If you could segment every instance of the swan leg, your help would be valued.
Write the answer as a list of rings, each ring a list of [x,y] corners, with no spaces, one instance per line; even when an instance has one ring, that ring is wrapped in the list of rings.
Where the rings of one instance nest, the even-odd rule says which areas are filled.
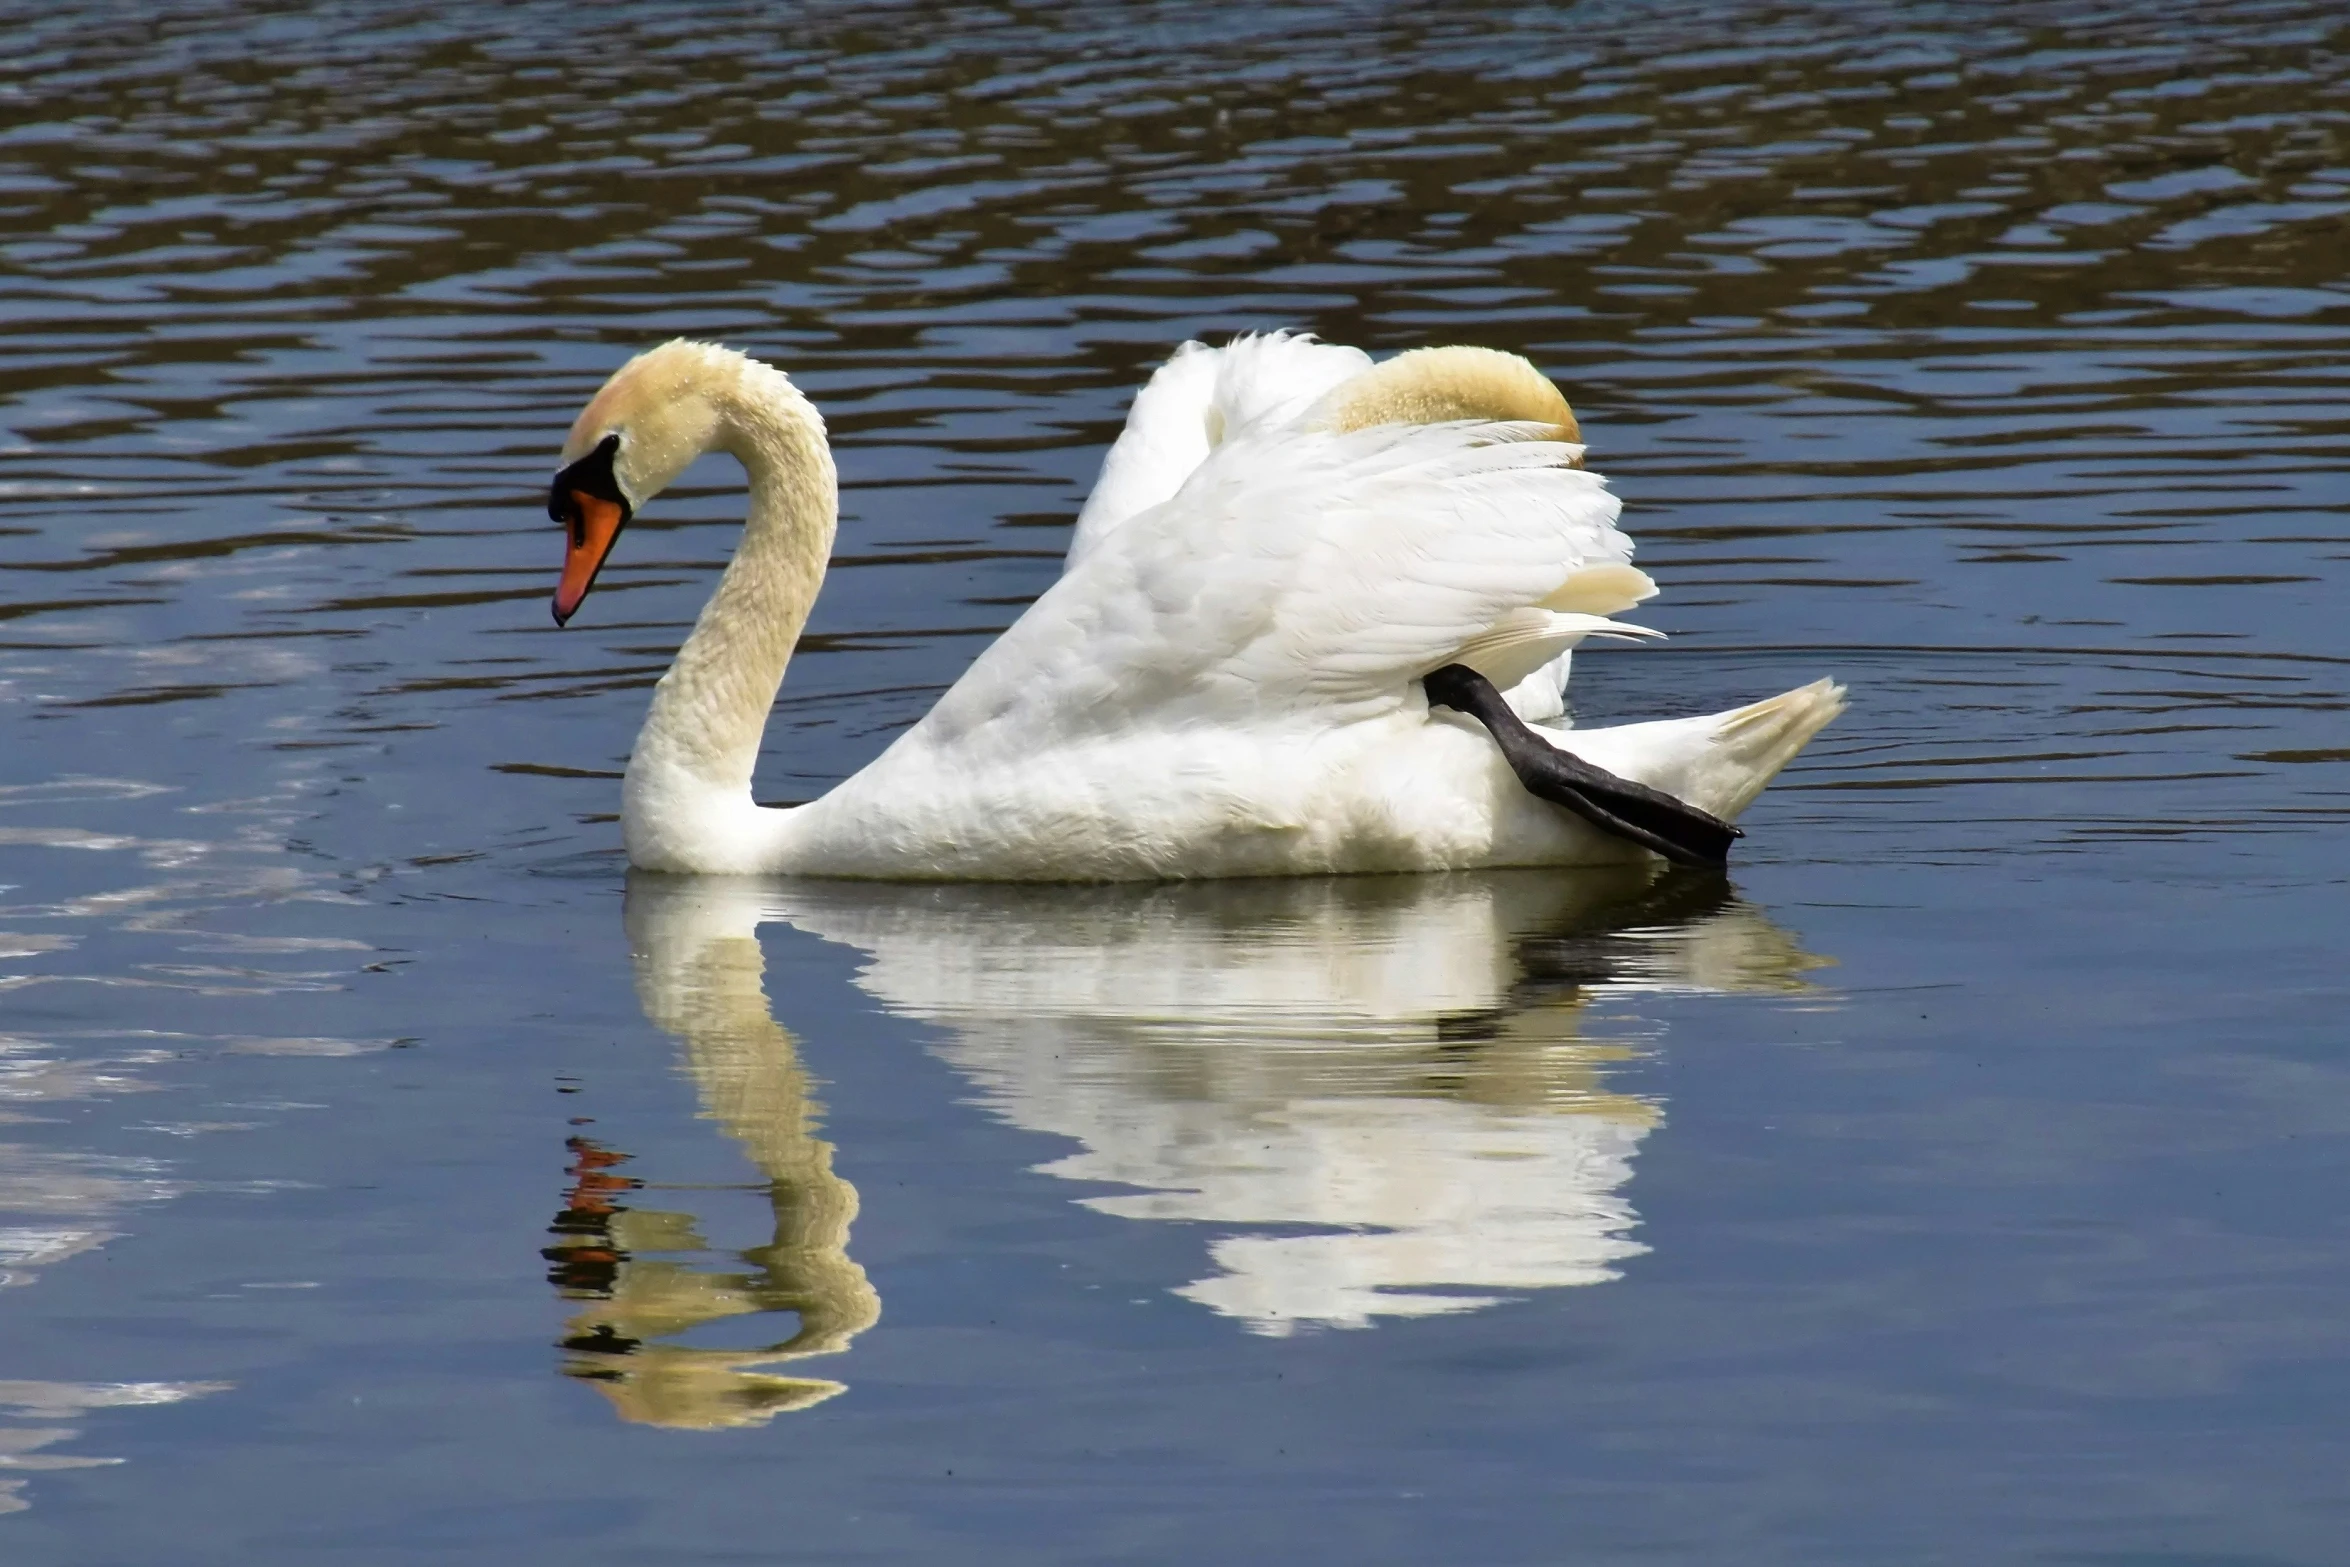
[[[1529,792],[1575,813],[1604,831],[1645,847],[1676,864],[1717,867],[1726,863],[1731,842],[1744,835],[1737,827],[1663,792],[1606,771],[1543,741],[1526,726],[1491,682],[1465,665],[1447,664],[1422,678],[1430,705],[1456,709],[1476,719],[1491,732],[1506,761]]]

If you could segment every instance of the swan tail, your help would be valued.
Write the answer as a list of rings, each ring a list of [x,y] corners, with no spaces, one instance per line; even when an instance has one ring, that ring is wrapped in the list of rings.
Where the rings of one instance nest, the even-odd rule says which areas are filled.
[[[1809,741],[1846,708],[1846,688],[1833,680],[1823,679],[1715,717],[1709,745],[1694,763],[1690,788],[1682,795],[1718,816],[1734,820]]]
[[[1734,710],[1689,718],[1551,733],[1551,741],[1597,766],[1660,791],[1724,821],[1733,821],[1820,730],[1845,709],[1845,687],[1825,679]]]

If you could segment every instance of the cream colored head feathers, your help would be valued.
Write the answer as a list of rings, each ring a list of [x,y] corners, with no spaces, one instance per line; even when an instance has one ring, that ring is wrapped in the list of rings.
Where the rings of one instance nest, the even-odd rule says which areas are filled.
[[[1454,346],[1412,350],[1385,361],[1343,383],[1326,398],[1314,420],[1325,428],[1342,432],[1389,424],[1424,424],[1470,419],[1524,422],[1551,426],[1558,432],[1552,439],[1579,444],[1579,427],[1567,401],[1552,382],[1523,357],[1495,350]]]
[[[724,450],[742,458],[742,423],[781,401],[822,435],[822,417],[779,370],[720,345],[676,339],[637,355],[614,373],[578,416],[563,447],[562,460],[566,465],[587,454],[609,434],[622,437],[614,462],[614,475],[632,507],[639,507],[666,488],[696,457],[709,450]]]

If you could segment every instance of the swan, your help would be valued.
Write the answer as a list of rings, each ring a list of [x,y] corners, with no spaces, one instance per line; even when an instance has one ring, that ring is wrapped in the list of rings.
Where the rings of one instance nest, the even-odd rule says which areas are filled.
[[[622,828],[631,864],[665,872],[916,880],[1110,881],[1622,862],[1645,853],[1718,865],[1738,832],[1729,822],[1843,705],[1843,688],[1826,679],[1731,712],[1590,730],[1534,729],[1503,696],[1590,635],[1654,636],[1610,617],[1653,591],[1614,524],[1620,506],[1582,459],[1564,399],[1522,358],[1479,348],[1419,349],[1340,377],[1323,389],[1240,408],[1160,499],[1173,463],[1121,462],[1062,576],[882,756],[812,803],[759,807],[749,787],[766,718],[824,575],[837,523],[837,478],[821,414],[781,370],[719,345],[671,340],[618,369],[571,426],[548,502],[568,541],[552,611],[559,626],[575,615],[631,517],[705,452],[725,451],[746,468],[751,497],[741,544],[653,697],[623,778]]]

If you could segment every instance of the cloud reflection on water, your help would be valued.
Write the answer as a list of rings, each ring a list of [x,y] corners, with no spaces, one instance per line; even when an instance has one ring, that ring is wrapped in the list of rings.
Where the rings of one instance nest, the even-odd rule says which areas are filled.
[[[123,1462],[118,1458],[52,1452],[56,1445],[81,1435],[81,1427],[57,1423],[81,1417],[94,1409],[171,1404],[229,1389],[228,1382],[133,1382],[87,1383],[18,1380],[0,1382],[0,1439],[0,1514],[22,1511],[32,1505],[24,1493],[30,1473],[108,1466]]]

